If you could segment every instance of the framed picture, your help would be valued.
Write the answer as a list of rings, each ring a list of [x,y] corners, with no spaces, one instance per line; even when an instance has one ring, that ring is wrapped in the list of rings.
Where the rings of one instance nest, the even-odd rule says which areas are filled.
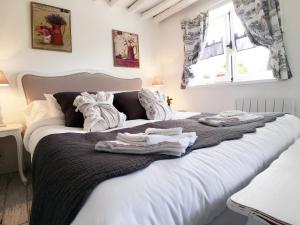
[[[35,49],[51,50],[56,51],[72,52],[71,22],[71,11],[69,10],[51,6],[33,2],[31,4],[32,32],[32,48]]]
[[[116,30],[112,30],[113,44],[113,48],[114,66],[118,67],[122,67],[139,68],[140,66],[139,45],[139,39],[137,34],[130,33]]]

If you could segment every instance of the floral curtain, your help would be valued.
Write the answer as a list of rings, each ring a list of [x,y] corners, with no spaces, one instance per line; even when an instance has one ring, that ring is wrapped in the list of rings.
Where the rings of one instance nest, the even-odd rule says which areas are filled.
[[[205,40],[207,35],[208,25],[208,13],[200,13],[197,17],[193,19],[189,19],[182,21],[181,26],[183,31],[184,49],[184,53],[185,57],[184,64],[182,79],[181,88],[184,89],[186,88],[189,82],[195,75],[191,72],[191,66],[197,63],[198,60],[205,48]]]
[[[266,47],[270,50],[270,57],[269,64],[273,71],[274,77],[280,80],[285,80],[290,79],[292,75],[288,62],[284,45],[283,38],[283,34],[280,13],[279,0],[233,0],[235,10],[237,14],[241,20],[246,30],[247,35],[253,44]]]

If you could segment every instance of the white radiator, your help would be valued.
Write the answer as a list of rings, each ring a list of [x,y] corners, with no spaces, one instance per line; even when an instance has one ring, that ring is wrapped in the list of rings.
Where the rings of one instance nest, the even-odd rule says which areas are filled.
[[[259,98],[254,97],[250,98],[246,98],[236,99],[235,104],[235,109],[247,112],[281,112],[288,113],[294,115],[296,114],[295,109],[295,100],[291,98]]]

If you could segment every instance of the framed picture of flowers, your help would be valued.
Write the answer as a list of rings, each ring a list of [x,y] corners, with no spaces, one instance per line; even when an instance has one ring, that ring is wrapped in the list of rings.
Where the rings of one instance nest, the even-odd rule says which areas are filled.
[[[32,48],[35,49],[51,50],[56,51],[72,52],[71,22],[71,11],[69,10],[51,6],[33,2],[31,2],[32,28]]]
[[[117,30],[113,30],[112,32],[113,42],[113,48],[114,66],[118,67],[122,67],[139,68],[140,66],[139,45],[139,39],[138,34],[128,33],[130,32],[125,32]]]

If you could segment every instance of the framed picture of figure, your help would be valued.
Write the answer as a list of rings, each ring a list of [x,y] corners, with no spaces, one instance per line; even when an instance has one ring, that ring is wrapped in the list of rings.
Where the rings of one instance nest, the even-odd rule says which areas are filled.
[[[113,42],[113,48],[114,66],[119,67],[139,68],[140,66],[139,44],[139,39],[138,34],[131,33],[117,30],[113,30],[112,32]]]
[[[51,50],[56,51],[72,52],[71,22],[71,11],[69,10],[33,2],[31,4],[32,36],[32,48],[35,49]]]

